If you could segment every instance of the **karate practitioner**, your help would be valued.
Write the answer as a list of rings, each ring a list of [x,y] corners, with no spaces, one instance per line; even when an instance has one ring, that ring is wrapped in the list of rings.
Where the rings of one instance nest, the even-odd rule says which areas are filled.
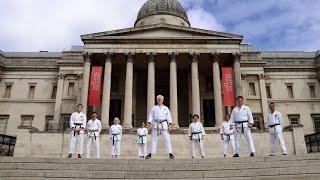
[[[113,159],[117,159],[120,155],[120,150],[122,131],[122,126],[120,125],[120,121],[118,117],[114,118],[114,123],[110,128],[109,136],[110,136],[111,141],[110,145],[111,153]]]
[[[235,149],[234,132],[234,128],[230,122],[230,117],[227,113],[225,116],[225,118],[221,126],[220,131],[221,139],[223,140],[224,152],[224,157],[226,157],[228,144],[231,144],[233,152],[233,155],[235,155]]]
[[[78,147],[77,151],[78,155],[78,158],[82,158],[83,149],[84,131],[85,127],[86,129],[86,120],[87,122],[86,114],[82,112],[83,108],[83,106],[82,104],[78,104],[77,107],[77,111],[73,113],[72,114],[70,118],[70,123],[69,121],[71,131],[70,134],[69,154],[68,154],[67,158],[72,158],[72,155],[74,152],[76,144],[77,141],[78,143]]]
[[[242,96],[238,96],[240,97],[237,97],[237,105],[232,111],[231,118],[231,122],[235,127],[235,155],[232,157],[239,157],[240,150],[241,144],[241,138],[242,134],[244,135],[247,141],[248,149],[250,153],[250,157],[254,157],[255,150],[253,141],[250,128],[252,128],[254,123],[252,114],[250,109],[248,106],[244,105],[244,100]]]
[[[170,137],[168,132],[171,128],[172,120],[170,111],[167,107],[163,105],[164,98],[162,95],[158,95],[156,99],[157,99],[157,105],[153,107],[149,115],[148,120],[148,126],[151,131],[152,129],[151,136],[151,151],[146,157],[146,159],[150,159],[152,155],[156,153],[158,137],[160,135],[162,135],[164,142],[166,153],[168,153],[170,159],[174,159],[174,155],[172,154],[172,150]]]
[[[199,115],[195,114],[194,114],[192,118],[192,122],[193,121],[189,126],[188,137],[190,138],[192,147],[191,148],[191,157],[194,158],[196,154],[196,151],[200,154],[203,159],[204,157],[203,141],[205,134],[205,132],[203,126],[199,120]]]
[[[148,131],[146,127],[145,129],[145,122],[143,121],[141,121],[140,126],[137,130],[137,142],[136,140],[138,147],[138,154],[139,158],[145,158],[147,152],[145,151],[147,151],[147,147],[146,147]]]
[[[270,136],[270,145],[271,151],[270,156],[274,156],[276,151],[275,144],[276,139],[278,139],[280,144],[281,150],[283,155],[287,155],[287,152],[283,136],[282,132],[283,126],[283,120],[282,116],[280,112],[275,110],[275,105],[274,103],[270,103],[269,105],[270,111],[268,118],[268,125]]]
[[[97,114],[98,113],[94,112],[92,114],[92,119],[88,121],[87,126],[88,135],[87,148],[86,147],[87,154],[86,158],[90,158],[91,146],[92,142],[94,145],[94,147],[96,151],[96,158],[100,158],[100,142],[99,135],[101,131],[101,122],[98,118],[97,120]]]

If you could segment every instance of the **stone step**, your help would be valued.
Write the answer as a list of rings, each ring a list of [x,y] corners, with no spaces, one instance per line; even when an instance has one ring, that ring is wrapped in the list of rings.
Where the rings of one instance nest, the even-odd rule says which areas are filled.
[[[311,155],[297,156],[261,157],[247,158],[234,158],[212,159],[187,159],[169,160],[165,159],[161,160],[130,160],[122,159],[118,160],[104,159],[57,159],[35,158],[14,158],[0,157],[0,179],[92,179],[186,179],[241,179],[319,179],[320,175],[320,154],[309,154]]]

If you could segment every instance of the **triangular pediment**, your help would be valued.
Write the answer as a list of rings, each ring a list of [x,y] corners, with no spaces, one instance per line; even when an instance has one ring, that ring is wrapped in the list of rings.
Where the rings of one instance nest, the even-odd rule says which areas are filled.
[[[89,40],[108,39],[126,39],[124,38],[133,39],[180,39],[178,38],[185,39],[189,38],[192,39],[214,39],[233,40],[237,40],[242,41],[243,37],[241,35],[237,35],[228,33],[200,29],[180,26],[165,24],[159,24],[155,25],[133,28],[129,28],[111,31],[108,31],[83,35],[81,37],[83,41]]]

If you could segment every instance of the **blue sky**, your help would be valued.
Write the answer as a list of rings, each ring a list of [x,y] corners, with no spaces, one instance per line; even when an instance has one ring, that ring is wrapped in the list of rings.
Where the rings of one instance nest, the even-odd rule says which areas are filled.
[[[146,0],[1,0],[0,23],[0,49],[6,51],[38,51],[42,50],[57,51],[67,50],[73,45],[82,45],[80,35],[83,34],[116,29],[121,28],[132,27],[139,9]],[[244,43],[252,44],[256,48],[262,50],[290,50],[315,51],[320,49],[320,0],[179,0],[186,9],[192,26],[194,27],[239,34],[244,36]]]

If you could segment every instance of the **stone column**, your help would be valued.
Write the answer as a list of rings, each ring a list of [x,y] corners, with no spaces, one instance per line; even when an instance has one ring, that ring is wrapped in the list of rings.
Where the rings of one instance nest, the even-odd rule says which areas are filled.
[[[198,67],[198,63],[199,53],[192,53],[190,54],[191,58],[191,76],[192,94],[192,113],[194,114],[198,114],[200,117],[200,93],[199,82]]]
[[[178,119],[178,107],[177,88],[177,71],[176,58],[177,54],[175,53],[171,53],[169,54],[170,58],[170,109],[172,117],[172,123],[174,128],[179,128]]]
[[[214,93],[215,111],[215,118],[216,124],[215,122],[215,127],[220,127],[220,126],[222,123],[223,118],[223,114],[222,110],[223,110],[222,104],[221,87],[220,74],[219,59],[219,55],[218,53],[214,53],[213,55],[212,53],[213,63],[213,81]]]
[[[111,88],[111,84],[112,60],[112,53],[105,53],[105,62],[104,75],[103,90],[102,101],[101,118],[102,126],[103,128],[108,127],[109,127],[109,118],[110,100]]]
[[[84,56],[84,62],[83,77],[81,91],[81,103],[83,106],[83,112],[87,112],[88,93],[89,91],[90,76],[91,66],[91,54],[87,53],[85,53]]]
[[[262,107],[261,105],[262,109],[264,122],[263,125],[264,125],[263,129],[265,129],[267,125],[269,111],[268,107],[267,96],[265,82],[265,78],[264,74],[260,74],[259,77],[260,92]]]
[[[148,73],[147,90],[147,118],[148,118],[150,111],[151,113],[152,108],[155,104],[155,67],[156,53],[149,53],[147,54],[148,58]]]
[[[235,53],[234,55],[233,53],[234,61],[233,67],[234,73],[235,87],[235,91],[236,97],[241,96],[243,96],[242,87],[241,77],[240,62],[241,55],[239,53]]]
[[[125,92],[124,109],[124,128],[132,128],[132,103],[133,85],[133,61],[134,53],[127,53],[125,54],[126,58],[126,75],[125,88]]]
[[[59,123],[60,121],[61,109],[63,93],[64,83],[64,79],[65,75],[61,73],[60,73],[58,77],[58,82],[57,86],[56,95],[54,111],[54,127],[57,128],[58,128]]]

